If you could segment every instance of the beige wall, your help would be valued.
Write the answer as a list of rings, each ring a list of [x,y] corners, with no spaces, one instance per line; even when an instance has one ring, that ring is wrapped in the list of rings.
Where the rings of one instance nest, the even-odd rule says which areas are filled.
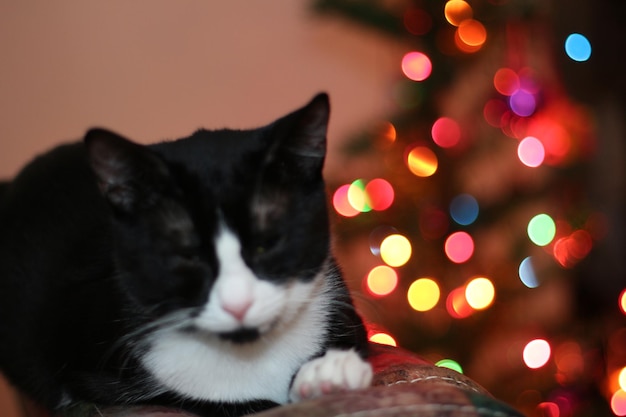
[[[383,39],[334,19],[316,17],[309,11],[309,1],[282,0],[217,2],[180,0],[86,1],[82,0],[18,1],[0,0],[0,178],[11,176],[32,156],[59,142],[79,138],[87,128],[96,125],[108,127],[137,140],[147,142],[186,135],[200,127],[251,127],[263,124],[305,102],[316,92],[325,90],[331,93],[333,112],[330,136],[333,144],[350,132],[358,131],[364,122],[391,112],[391,87],[401,51]]]

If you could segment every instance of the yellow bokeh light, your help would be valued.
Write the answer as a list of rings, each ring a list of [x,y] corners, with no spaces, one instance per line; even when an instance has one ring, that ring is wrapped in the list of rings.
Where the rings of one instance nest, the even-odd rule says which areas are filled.
[[[398,267],[407,263],[411,256],[412,252],[412,248],[410,242],[405,236],[397,234],[393,234],[386,237],[382,242],[380,246],[380,254],[383,261],[388,265],[394,267]]]
[[[495,288],[492,282],[488,279],[483,277],[472,279],[467,285],[465,291],[465,296],[468,303],[473,309],[480,310],[485,309],[493,303],[495,296]]]
[[[619,297],[619,307],[622,313],[626,314],[626,289],[622,291]]]
[[[349,186],[347,194],[347,198],[351,206],[356,210],[360,212],[367,212],[371,210],[368,201],[367,195],[365,191],[365,185],[362,179],[356,180]]]
[[[408,154],[407,163],[409,170],[415,175],[421,177],[428,177],[434,174],[438,167],[438,160],[435,154],[430,148],[419,146],[412,149]]]
[[[445,18],[450,24],[454,26],[458,26],[464,21],[473,17],[473,11],[470,5],[466,1],[462,0],[449,0],[445,5],[444,12]]]
[[[376,333],[369,337],[369,341],[380,344],[388,345],[393,346],[397,346],[397,343],[395,339],[390,335],[386,333]]]
[[[619,385],[622,390],[626,391],[626,367],[625,367],[620,371],[618,379]]]
[[[391,268],[384,265],[376,266],[369,272],[366,280],[367,288],[373,295],[380,296],[384,296],[389,294],[395,290],[398,282],[398,277],[396,272]]]
[[[413,309],[421,312],[428,311],[435,307],[439,301],[441,293],[439,286],[433,279],[427,278],[420,278],[412,283],[407,294],[408,302]]]

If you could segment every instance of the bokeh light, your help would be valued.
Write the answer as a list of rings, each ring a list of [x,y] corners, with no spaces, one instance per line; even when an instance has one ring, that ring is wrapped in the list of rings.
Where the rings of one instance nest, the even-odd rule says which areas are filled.
[[[397,229],[391,226],[385,225],[381,225],[373,229],[369,236],[369,240],[370,248],[371,253],[376,256],[380,256],[380,246],[383,241],[387,236],[398,233]]]
[[[343,185],[336,190],[333,196],[333,206],[336,212],[341,215],[345,217],[353,217],[359,214],[361,212],[354,208],[350,203],[348,199],[348,191],[351,185],[347,184]]]
[[[450,292],[446,300],[446,309],[449,315],[454,318],[458,319],[462,319],[468,317],[474,313],[474,311],[467,301],[465,295],[465,287],[458,287]]]
[[[459,124],[453,119],[446,117],[441,117],[434,122],[431,130],[431,134],[434,142],[439,146],[443,148],[451,148],[458,144],[461,138],[461,130]]]
[[[533,264],[532,255],[524,259],[520,264],[518,271],[520,280],[526,287],[531,288],[537,288],[540,284],[537,278]]]
[[[585,360],[580,345],[576,342],[570,340],[559,345],[554,351],[554,361],[558,369],[557,378],[562,385],[570,381],[573,381],[582,376],[585,370]]]
[[[466,286],[465,291],[465,296],[468,303],[474,310],[482,310],[487,308],[493,303],[495,296],[495,288],[492,282],[488,279],[484,277],[473,278]]]
[[[463,370],[461,366],[458,362],[451,359],[444,359],[440,360],[435,363],[436,366],[450,369],[462,374]]]
[[[523,89],[519,89],[509,96],[509,105],[512,111],[517,115],[522,117],[526,117],[530,116],[535,112],[536,108],[536,100],[533,94]]]
[[[542,402],[537,405],[537,410],[541,417],[561,417],[560,408],[556,403],[552,402]]]
[[[625,367],[621,369],[621,370],[618,377],[618,381],[619,385],[622,390],[626,391],[626,367]]]
[[[470,259],[474,251],[474,243],[472,237],[466,232],[461,231],[451,234],[446,240],[444,246],[445,253],[450,260],[455,263],[463,263]]]
[[[381,265],[373,268],[368,274],[366,278],[366,288],[373,296],[385,296],[391,293],[396,289],[398,282],[398,276],[395,270],[385,265]]]
[[[526,366],[532,369],[537,369],[542,367],[547,364],[550,358],[551,354],[551,349],[550,345],[546,340],[542,339],[536,339],[531,341],[524,347],[523,354],[523,359]]]
[[[410,305],[414,310],[422,312],[430,310],[436,306],[439,301],[441,295],[439,285],[433,279],[427,278],[421,278],[414,281],[410,286],[407,293],[407,298]]]
[[[435,240],[444,236],[448,230],[449,226],[449,221],[448,217],[444,211],[435,206],[428,206],[420,210],[419,219],[419,226],[422,237],[427,240]]]
[[[464,44],[470,47],[479,48],[486,42],[487,36],[487,32],[483,24],[476,20],[472,19],[466,19],[458,25],[457,31],[458,39]],[[462,49],[466,52],[474,52],[472,51]]]
[[[578,62],[582,62],[586,61],[590,58],[592,50],[591,45],[589,41],[584,35],[577,33],[572,33],[566,38],[565,45],[565,51],[569,58],[573,60]]]
[[[521,141],[518,146],[517,152],[520,160],[523,164],[529,167],[536,167],[540,166],[543,162],[545,157],[545,150],[542,142],[538,139],[532,136],[528,136]]]
[[[464,21],[473,18],[473,11],[470,5],[466,1],[462,0],[449,0],[445,5],[444,10],[444,14],[446,19],[450,24],[454,26],[458,26]]]
[[[367,212],[372,210],[369,204],[368,197],[365,191],[365,182],[361,179],[356,179],[350,186],[348,190],[347,196],[351,206],[357,210],[361,212]]]
[[[434,152],[429,148],[422,146],[417,146],[410,151],[407,158],[407,164],[410,171],[415,175],[421,177],[428,177],[433,175],[437,171],[438,165],[438,160]]]
[[[517,91],[520,87],[520,82],[518,74],[513,70],[509,68],[501,68],[495,72],[493,81],[495,89],[501,94],[505,96],[510,96]]]
[[[564,128],[562,124],[555,121],[547,117],[539,115],[535,115],[529,122],[526,132],[526,136],[532,136],[540,138],[545,150],[546,156],[545,155],[546,162],[553,165],[558,164],[566,158],[572,147],[572,139],[569,132]]]
[[[386,333],[382,332],[372,334],[369,338],[369,341],[380,344],[388,345],[393,346],[397,346],[397,343],[395,339],[390,335]]]
[[[528,224],[527,231],[529,237],[532,242],[538,246],[546,246],[554,239],[556,232],[556,225],[553,219],[548,214],[542,213],[533,217]]]
[[[373,210],[380,211],[388,209],[392,204],[394,200],[394,192],[393,188],[389,182],[381,178],[377,178],[368,182],[364,190],[367,197],[367,203]]]
[[[577,230],[570,234],[570,235],[559,238],[554,244],[553,249],[553,256],[563,267],[568,268],[572,267],[581,260],[586,257],[591,250],[593,245],[593,241],[590,233],[585,230]]]
[[[506,113],[510,113],[507,105],[503,100],[499,99],[489,99],[486,103],[483,109],[483,115],[487,123],[493,127],[502,128],[504,124],[503,122],[503,118]]]
[[[624,289],[621,293],[619,297],[618,304],[619,302],[619,307],[622,313],[626,314],[626,289]]]
[[[433,23],[432,18],[429,13],[420,8],[416,7],[408,7],[403,17],[403,22],[408,32],[414,35],[423,35],[427,33],[432,29]]]
[[[394,234],[386,237],[382,242],[380,248],[380,254],[383,261],[388,265],[394,267],[398,267],[407,263],[411,256],[412,250],[410,242],[405,236],[398,234]]]
[[[376,132],[378,136],[383,144],[391,144],[395,142],[397,138],[397,132],[395,126],[390,122],[383,122]]]
[[[477,218],[479,213],[479,206],[477,201],[471,194],[460,194],[453,198],[450,204],[450,215],[454,221],[460,225],[464,225],[464,226],[472,224]]]
[[[617,416],[626,416],[626,391],[620,389],[613,394],[611,398],[611,409],[613,413]]]
[[[432,71],[432,64],[428,56],[421,52],[413,51],[413,52],[406,53],[402,59],[401,66],[403,72],[408,79],[415,81],[424,81],[429,77]]]

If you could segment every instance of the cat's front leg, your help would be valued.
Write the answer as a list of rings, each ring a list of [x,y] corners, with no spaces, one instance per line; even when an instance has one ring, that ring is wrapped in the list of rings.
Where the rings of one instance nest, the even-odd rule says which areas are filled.
[[[371,365],[364,360],[355,350],[346,350],[330,349],[322,356],[305,363],[298,371],[293,381],[290,391],[290,400],[294,402],[304,399],[317,397],[328,393],[365,388],[371,384],[373,373]]]

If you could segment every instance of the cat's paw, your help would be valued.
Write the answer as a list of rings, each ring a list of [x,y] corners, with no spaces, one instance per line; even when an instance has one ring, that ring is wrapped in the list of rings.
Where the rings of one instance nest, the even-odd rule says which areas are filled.
[[[316,397],[333,392],[338,392],[363,388],[367,387],[371,384],[373,373],[371,365],[363,360],[354,350],[337,350],[331,349],[323,356],[312,360],[304,364],[298,372],[292,384],[289,397],[292,402]]]

